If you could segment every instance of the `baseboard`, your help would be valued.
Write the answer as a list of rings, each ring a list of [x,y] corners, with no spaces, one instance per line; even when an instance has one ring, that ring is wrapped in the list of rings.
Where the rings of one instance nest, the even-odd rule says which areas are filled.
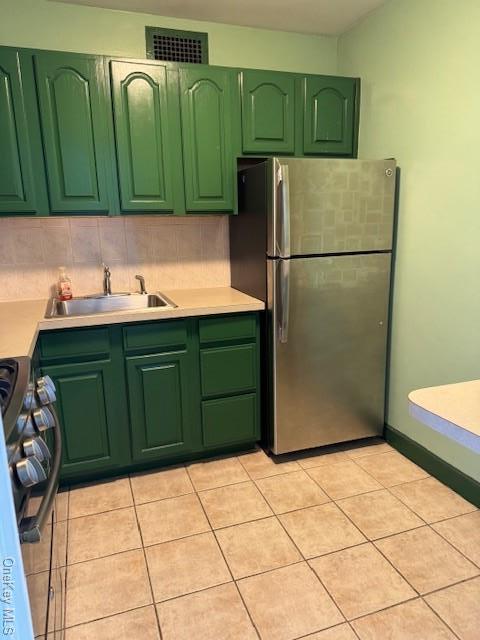
[[[385,438],[389,444],[415,463],[476,506],[480,508],[480,483],[443,460],[410,438],[389,425],[385,425]]]

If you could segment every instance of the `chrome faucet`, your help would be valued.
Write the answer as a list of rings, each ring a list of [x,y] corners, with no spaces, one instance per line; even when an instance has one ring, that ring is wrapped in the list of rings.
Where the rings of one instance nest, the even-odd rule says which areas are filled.
[[[111,286],[111,272],[108,266],[104,263],[102,263],[103,269],[103,292],[105,296],[107,296],[112,295]]]
[[[140,286],[140,293],[142,294],[146,294],[147,292],[145,286],[145,278],[141,275],[135,275],[135,279],[139,280]]]

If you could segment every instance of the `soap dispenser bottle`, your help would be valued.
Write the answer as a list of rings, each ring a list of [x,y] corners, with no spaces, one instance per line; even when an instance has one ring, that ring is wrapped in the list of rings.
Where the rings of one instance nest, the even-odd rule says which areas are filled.
[[[66,272],[66,268],[63,266],[59,268],[59,276],[57,290],[57,295],[58,299],[64,301],[72,299],[72,286],[71,281]]]

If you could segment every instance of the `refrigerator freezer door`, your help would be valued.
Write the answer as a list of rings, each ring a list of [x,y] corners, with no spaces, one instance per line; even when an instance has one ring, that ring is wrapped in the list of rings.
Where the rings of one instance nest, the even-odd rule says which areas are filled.
[[[392,246],[396,160],[373,160],[281,158],[271,160],[273,166],[269,171],[277,186],[272,204],[275,210],[269,217],[275,221],[273,231],[277,237],[277,241],[269,244],[274,256],[283,257],[279,249],[282,245],[282,235],[287,226],[281,217],[289,212],[290,255],[313,255],[381,250],[390,250]],[[287,166],[289,194],[277,187],[283,185],[281,178],[284,173]],[[286,203],[282,201],[283,194],[290,200]]]
[[[269,278],[270,355],[273,414],[272,425],[272,450],[276,454],[377,435],[383,431],[388,308],[391,254],[384,253],[364,255],[268,260]]]

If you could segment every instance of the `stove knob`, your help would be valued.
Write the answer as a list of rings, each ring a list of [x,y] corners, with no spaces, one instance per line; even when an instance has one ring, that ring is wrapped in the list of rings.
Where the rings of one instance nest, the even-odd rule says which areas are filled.
[[[20,414],[17,420],[17,431],[19,435],[24,436],[28,436],[32,437],[38,434],[33,423],[32,418],[30,414]]]
[[[47,405],[56,402],[56,396],[55,389],[48,385],[39,385],[37,388],[37,395],[42,406],[43,405]]]
[[[35,437],[27,439],[23,443],[23,450],[26,457],[34,457],[41,462],[51,459],[51,455],[47,445],[44,440],[40,437]]]
[[[42,407],[37,409],[33,413],[33,419],[36,429],[40,432],[46,431],[48,429],[55,427],[55,419],[51,411],[46,407]]]
[[[38,459],[35,457],[29,457],[23,459],[16,463],[15,468],[16,473],[19,480],[22,485],[27,488],[38,484],[46,479],[46,473]]]
[[[44,386],[50,388],[53,393],[55,393],[55,386],[50,376],[46,375],[42,377],[41,377],[37,380],[37,384],[42,387]]]
[[[26,412],[36,408],[37,404],[35,398],[34,386],[33,383],[29,383],[25,395],[23,404],[23,408]]]

